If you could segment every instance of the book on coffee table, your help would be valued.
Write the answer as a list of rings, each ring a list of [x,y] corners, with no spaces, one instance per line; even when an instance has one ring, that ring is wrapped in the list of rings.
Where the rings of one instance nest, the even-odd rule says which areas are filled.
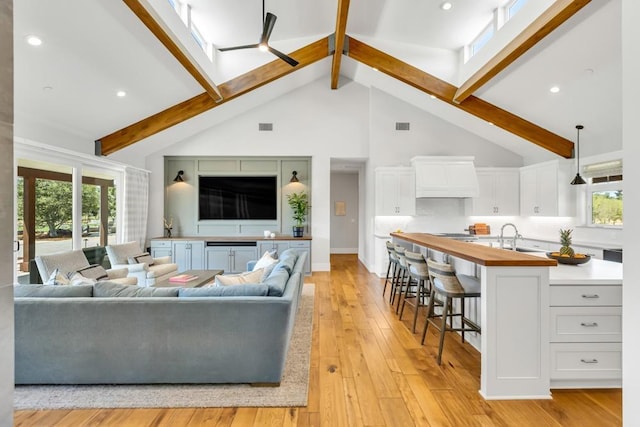
[[[171,282],[180,283],[185,283],[194,280],[195,280],[199,277],[197,275],[187,274],[180,274],[167,279]]]

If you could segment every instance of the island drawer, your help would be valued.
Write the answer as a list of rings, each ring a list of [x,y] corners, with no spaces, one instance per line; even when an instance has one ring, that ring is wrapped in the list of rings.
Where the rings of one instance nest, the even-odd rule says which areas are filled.
[[[550,375],[551,379],[620,379],[622,376],[622,347],[621,343],[553,343],[550,345],[551,355],[551,371]]]
[[[617,285],[569,286],[562,286],[556,285],[550,287],[550,306],[622,306],[622,286]]]
[[[622,342],[622,319],[620,307],[550,307],[550,342]]]
[[[150,246],[153,248],[171,248],[172,244],[172,240],[152,240]]]

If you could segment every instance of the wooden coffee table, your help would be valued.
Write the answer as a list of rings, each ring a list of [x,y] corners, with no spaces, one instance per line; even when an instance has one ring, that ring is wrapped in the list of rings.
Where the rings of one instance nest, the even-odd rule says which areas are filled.
[[[153,287],[200,287],[206,284],[213,282],[216,275],[223,274],[225,270],[188,270],[178,274],[185,274],[194,275],[198,277],[193,280],[184,283],[180,282],[172,282],[168,279],[163,280],[156,283]]]

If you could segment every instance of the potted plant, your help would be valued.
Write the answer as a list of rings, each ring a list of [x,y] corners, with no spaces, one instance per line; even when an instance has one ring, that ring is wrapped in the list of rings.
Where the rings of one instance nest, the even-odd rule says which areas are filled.
[[[293,226],[293,237],[302,237],[303,235],[304,226],[303,225],[306,219],[307,212],[308,206],[308,197],[307,193],[303,192],[297,193],[292,193],[286,196],[289,204],[293,211],[293,218],[295,221],[296,225]]]

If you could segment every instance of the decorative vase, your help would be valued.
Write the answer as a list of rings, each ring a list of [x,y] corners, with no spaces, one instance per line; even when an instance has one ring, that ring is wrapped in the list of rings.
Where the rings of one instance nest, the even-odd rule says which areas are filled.
[[[170,228],[165,228],[166,236],[167,238],[171,238],[172,236],[172,229]]]
[[[293,237],[303,237],[304,226],[293,226]]]

